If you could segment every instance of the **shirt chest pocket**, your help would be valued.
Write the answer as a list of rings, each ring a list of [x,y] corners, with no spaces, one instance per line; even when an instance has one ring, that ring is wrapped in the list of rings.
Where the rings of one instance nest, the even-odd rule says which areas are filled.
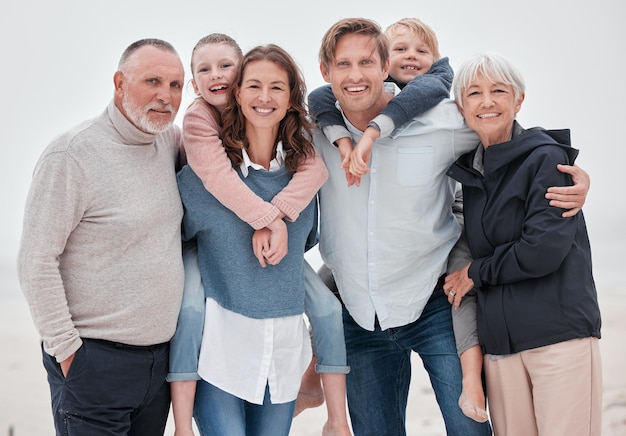
[[[429,183],[432,177],[434,162],[434,146],[424,146],[422,147],[405,147],[397,149],[397,181],[399,185],[406,186],[423,186]]]

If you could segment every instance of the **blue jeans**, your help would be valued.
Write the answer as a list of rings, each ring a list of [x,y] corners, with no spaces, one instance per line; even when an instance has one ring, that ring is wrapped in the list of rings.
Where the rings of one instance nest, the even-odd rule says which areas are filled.
[[[305,312],[310,322],[313,333],[313,341],[315,348],[315,354],[317,359],[316,372],[321,373],[338,373],[347,374],[350,369],[347,363],[342,316],[342,307],[340,302],[322,280],[306,260],[304,266],[305,292]]]
[[[418,353],[429,376],[443,417],[448,435],[463,436],[477,435],[486,436],[491,435],[490,423],[479,424],[464,415],[457,404],[462,388],[462,375],[459,359],[457,355],[452,325],[450,306],[444,293],[439,289],[434,292],[419,319],[407,325],[382,331],[377,322],[374,332],[362,329],[344,308],[344,327],[348,360],[351,370],[347,377],[348,408],[355,436],[392,436],[405,435],[406,408],[411,374],[411,350]]]
[[[183,260],[185,276],[182,302],[175,333],[170,342],[170,357],[169,372],[167,376],[168,381],[200,380],[197,373],[198,361],[202,339],[206,306],[204,290],[201,279],[198,261],[197,245],[193,243],[184,243],[183,248]]]
[[[183,251],[183,258],[185,273],[185,280],[182,303],[176,331],[171,341],[169,374],[168,372],[167,381],[198,380],[197,370],[205,315],[205,296],[198,265],[197,248],[195,244],[185,244]],[[348,374],[349,368],[346,364],[346,351],[343,330],[341,304],[305,260],[304,265],[305,291],[305,311],[312,327],[318,363],[316,367],[317,372],[338,373]]]
[[[144,347],[131,346],[100,340],[83,339],[83,344],[77,351],[66,378],[65,378],[56,359],[43,351],[43,363],[48,375],[56,435],[83,436],[81,435],[106,436],[126,435],[130,436],[153,435],[163,435],[170,407],[170,395],[169,386],[164,379],[167,373],[169,348],[167,344]]]
[[[194,418],[201,435],[255,436],[288,436],[292,421],[295,404],[295,400],[287,403],[277,404],[270,404],[269,386],[266,387],[263,405],[259,405],[248,402],[232,395],[202,380],[197,384],[194,408]]]

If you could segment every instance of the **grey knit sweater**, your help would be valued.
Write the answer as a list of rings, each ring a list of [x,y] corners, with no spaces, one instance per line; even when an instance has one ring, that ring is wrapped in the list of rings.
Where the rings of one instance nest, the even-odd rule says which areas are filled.
[[[157,135],[144,133],[132,125],[112,102],[103,113],[58,137],[46,148],[37,164],[25,208],[23,231],[18,259],[18,273],[21,285],[46,351],[61,362],[82,346],[82,338],[103,339],[133,345],[152,345],[168,341],[174,333],[182,295],[183,276],[180,227],[183,212],[176,183],[175,166],[181,140],[180,130],[175,126]]]

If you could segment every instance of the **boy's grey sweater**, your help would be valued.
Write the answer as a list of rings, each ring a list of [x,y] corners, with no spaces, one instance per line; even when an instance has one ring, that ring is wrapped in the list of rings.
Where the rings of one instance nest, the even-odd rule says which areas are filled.
[[[427,73],[416,77],[408,83],[399,82],[388,76],[387,82],[395,83],[403,92],[398,93],[389,102],[383,111],[371,121],[379,127],[381,138],[394,137],[398,129],[413,118],[434,107],[444,99],[450,97],[450,90],[453,78],[453,71],[446,56],[433,64]],[[312,115],[331,143],[342,137],[350,136],[347,130],[341,113],[337,107],[336,99],[329,84],[318,88],[311,92],[308,99],[309,108]]]

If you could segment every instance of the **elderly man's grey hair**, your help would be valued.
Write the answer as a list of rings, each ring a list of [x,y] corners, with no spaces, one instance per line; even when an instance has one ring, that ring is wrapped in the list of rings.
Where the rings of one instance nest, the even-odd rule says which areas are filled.
[[[121,57],[118,64],[118,70],[123,70],[126,64],[133,54],[139,49],[144,46],[149,45],[162,50],[170,52],[174,54],[179,55],[178,54],[174,47],[168,42],[160,39],[152,38],[148,38],[140,40],[133,43],[126,48]]]
[[[516,99],[525,93],[525,84],[522,76],[509,60],[499,54],[493,53],[480,53],[470,58],[463,63],[455,75],[452,86],[454,98],[459,106],[463,107],[462,97],[465,89],[476,79],[478,75],[482,75],[496,83],[502,83],[506,85],[511,85],[514,89]]]

